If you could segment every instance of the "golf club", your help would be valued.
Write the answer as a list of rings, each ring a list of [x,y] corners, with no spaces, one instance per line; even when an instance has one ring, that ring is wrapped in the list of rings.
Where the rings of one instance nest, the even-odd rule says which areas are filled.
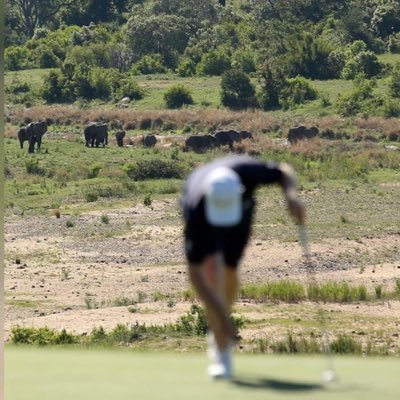
[[[320,323],[322,333],[323,345],[324,352],[327,358],[327,368],[324,372],[321,377],[322,381],[326,383],[334,382],[338,380],[338,378],[334,368],[333,360],[328,333],[327,332],[325,323],[324,310],[319,306],[318,315],[318,319]],[[307,231],[304,225],[302,223],[299,227],[299,240],[301,245],[303,249],[303,254],[306,259],[307,265],[307,276],[310,277],[310,273],[312,273],[312,280],[316,285],[315,273],[311,265],[311,254],[307,235]]]

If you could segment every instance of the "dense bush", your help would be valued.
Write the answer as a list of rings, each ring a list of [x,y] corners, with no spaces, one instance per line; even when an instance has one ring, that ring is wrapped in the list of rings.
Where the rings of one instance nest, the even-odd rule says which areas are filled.
[[[133,100],[137,100],[142,99],[144,95],[144,91],[134,79],[130,77],[127,77],[122,79],[119,83],[119,87],[115,90],[115,96],[113,96],[117,99],[120,99],[125,97],[129,97],[129,99]]]
[[[191,58],[184,57],[180,62],[176,70],[177,74],[182,77],[186,77],[195,75],[196,71],[196,66],[193,60],[189,59]]]
[[[16,326],[12,328],[11,339],[13,343],[20,344],[50,345],[71,344],[78,342],[78,338],[72,334],[68,334],[64,329],[60,332],[47,328],[37,328],[39,329]]]
[[[38,66],[41,68],[54,68],[59,66],[61,61],[60,60],[54,53],[52,49],[50,47],[46,46],[39,46],[35,51]]]
[[[5,69],[13,71],[30,68],[32,65],[30,58],[32,53],[26,47],[20,46],[12,46],[5,49],[4,56],[4,63]]]
[[[283,86],[284,78],[283,72],[272,63],[266,62],[261,69],[259,73],[259,80],[261,88],[258,94],[260,107],[264,110],[270,110],[275,109],[280,107],[279,99],[281,90]]]
[[[367,50],[366,44],[362,41],[355,41],[346,49],[345,54],[346,59],[344,67],[343,66],[342,77],[345,79],[355,79],[357,75],[364,74],[368,79],[377,75],[381,72],[383,68],[383,64],[379,61],[376,55],[371,51]]]
[[[358,76],[354,82],[354,87],[351,93],[345,96],[338,98],[337,107],[339,114],[346,116],[353,116],[358,114],[362,112],[368,112],[374,100],[372,92],[374,87],[376,86],[376,82],[369,80],[362,76]]]
[[[187,88],[182,85],[176,85],[167,90],[167,91],[164,95],[164,99],[168,108],[179,108],[186,104],[188,105],[193,104],[193,99],[190,92]]]
[[[398,98],[400,98],[400,63],[396,63],[394,66],[389,78],[389,92],[391,96]]]
[[[185,175],[187,171],[187,168],[181,164],[173,160],[169,161],[170,160],[152,159],[154,160],[140,161],[133,163],[128,164],[123,167],[124,170],[130,178],[136,181],[146,180],[151,179],[172,179],[170,178],[182,179]]]
[[[70,98],[64,93],[65,83],[65,79],[62,74],[58,71],[50,71],[48,75],[44,77],[42,86],[41,91],[41,95],[46,102],[51,103],[61,102]]]
[[[296,105],[301,104],[307,101],[316,99],[318,95],[317,92],[305,78],[299,76],[295,78],[287,78],[285,84],[280,93],[280,103],[283,108],[288,108]]]
[[[390,35],[388,39],[388,51],[392,53],[400,53],[400,32],[397,32],[397,33]]]
[[[232,55],[232,67],[241,70],[246,73],[251,73],[256,71],[256,68],[255,55],[252,51],[243,49],[237,49]]]
[[[65,62],[76,66],[84,64],[86,66],[108,68],[111,64],[111,57],[110,48],[102,43],[95,43],[85,46],[73,46],[70,51],[66,54]]]
[[[222,76],[221,83],[221,104],[232,109],[243,109],[255,107],[257,104],[254,87],[251,83],[249,77],[244,72],[235,69],[226,71]]]
[[[207,75],[211,76],[216,75],[216,76],[220,75],[231,67],[231,61],[230,59],[223,50],[215,50],[206,53],[203,55],[199,63],[196,68],[197,74],[202,75]]]
[[[281,59],[284,64],[284,69],[286,74],[291,77],[299,75],[312,79],[330,79],[335,77],[338,73],[337,69],[339,65],[332,63],[333,59],[329,55],[335,50],[325,39],[317,37],[313,34],[306,31],[301,37],[289,42],[288,45],[288,52],[286,56]]]
[[[146,74],[165,73],[167,70],[163,63],[163,60],[161,54],[150,54],[144,56],[136,63],[132,67],[131,71],[135,74]]]

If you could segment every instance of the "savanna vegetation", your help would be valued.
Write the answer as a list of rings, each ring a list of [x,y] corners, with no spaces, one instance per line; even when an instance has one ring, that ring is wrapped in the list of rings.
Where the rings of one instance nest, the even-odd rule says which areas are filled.
[[[400,2],[393,0],[305,0],[263,1],[110,0],[99,2],[88,0],[6,1],[5,55],[5,191],[6,223],[16,219],[53,217],[62,220],[62,234],[84,240],[88,235],[97,239],[114,238],[132,229],[129,220],[117,226],[108,212],[139,204],[151,210],[155,202],[178,198],[185,178],[195,166],[231,152],[288,162],[297,170],[301,194],[312,210],[308,218],[313,241],[343,238],[354,242],[398,234],[400,159]],[[285,338],[252,340],[248,347],[258,352],[322,352],[322,336],[309,326],[311,312],[305,303],[376,303],[399,300],[399,279],[367,286],[340,281],[310,285],[283,279],[267,284],[249,282],[243,286],[239,299],[268,308],[293,305],[290,316],[270,321],[287,332]],[[204,334],[203,310],[196,307],[174,323],[161,326],[118,326],[108,333],[100,326],[84,337],[67,332],[14,326],[10,339],[15,343],[95,345],[158,346],[168,335],[178,348],[187,337],[199,348],[196,337]],[[353,317],[336,314],[328,319],[328,328],[335,332],[331,350],[338,353],[399,354],[399,345],[390,340],[383,346],[375,346],[380,332],[373,329],[376,321],[385,327],[385,319],[363,320],[372,332],[366,340],[341,330]],[[271,198],[272,204],[260,209],[254,236],[261,239],[278,239],[288,243],[297,240],[281,210],[278,190],[260,189],[260,198]],[[188,135],[213,132],[224,128],[251,131],[254,139],[200,153],[185,151],[183,144]],[[336,262],[358,268],[361,276],[366,265],[398,261],[399,248],[382,245],[378,251],[360,250],[350,254],[343,251],[335,254]],[[48,126],[40,151],[30,154],[19,146],[16,133],[20,127],[44,118]],[[91,121],[107,122],[111,134],[106,148],[85,148],[82,128]],[[135,296],[102,300],[86,294],[80,308],[129,307],[133,315],[144,296],[139,290]],[[288,130],[295,125],[317,126],[319,133],[314,139],[287,143]],[[89,211],[100,211],[100,230],[81,230],[77,217]],[[172,309],[178,301],[194,301],[193,294],[153,292],[152,300],[166,301]],[[33,306],[18,303],[18,293],[6,293],[6,306],[28,310]],[[246,327],[257,329],[262,322],[237,318],[238,332]],[[141,137],[148,134],[158,135],[158,144],[150,149],[142,145]],[[172,214],[157,222],[163,226],[180,226],[179,216]],[[64,283],[70,282],[74,271],[65,266],[57,276]],[[117,147],[113,132],[125,129],[124,147]],[[9,253],[5,259],[20,266],[21,255]],[[33,254],[31,258],[49,260],[54,256]],[[382,338],[397,333],[387,331]]]

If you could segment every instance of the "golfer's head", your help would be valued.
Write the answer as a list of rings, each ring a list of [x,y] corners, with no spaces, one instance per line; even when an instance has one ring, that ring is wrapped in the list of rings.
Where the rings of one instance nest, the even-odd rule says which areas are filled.
[[[236,172],[226,167],[218,167],[210,172],[206,180],[205,195],[205,214],[208,222],[212,225],[218,227],[228,227],[236,225],[242,220],[242,186],[240,178]]]

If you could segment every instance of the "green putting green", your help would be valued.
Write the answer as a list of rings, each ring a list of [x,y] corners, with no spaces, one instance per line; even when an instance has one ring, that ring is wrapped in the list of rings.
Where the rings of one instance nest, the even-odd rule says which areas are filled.
[[[321,376],[327,366],[326,358],[319,356],[252,355],[234,354],[235,379],[231,382],[211,382],[206,374],[207,359],[205,354],[196,354],[153,352],[141,352],[125,350],[88,350],[20,347],[5,346],[5,400],[103,400],[183,399],[198,400],[227,399],[231,400],[256,399],[270,400],[281,399],[308,399],[372,400],[400,399],[400,360],[396,358],[377,358],[335,357],[334,361],[339,380],[334,383],[325,384],[321,382]]]

